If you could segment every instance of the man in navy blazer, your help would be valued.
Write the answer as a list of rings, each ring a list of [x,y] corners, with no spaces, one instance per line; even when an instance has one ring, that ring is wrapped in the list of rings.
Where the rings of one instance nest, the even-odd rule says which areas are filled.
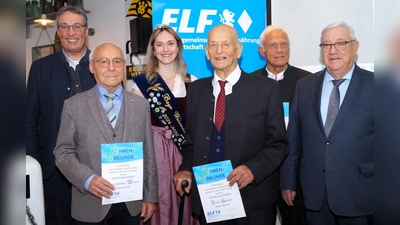
[[[41,165],[43,176],[44,195],[46,208],[45,212],[47,224],[67,225],[71,225],[71,185],[55,166],[55,159],[53,154],[53,150],[55,146],[60,125],[60,119],[64,101],[75,94],[91,89],[95,84],[95,80],[89,69],[89,55],[90,51],[85,45],[88,34],[86,13],[79,7],[68,6],[60,9],[57,14],[57,23],[58,27],[57,32],[61,42],[62,50],[46,57],[37,60],[32,63],[27,84],[26,140],[26,154],[35,158]]]
[[[287,154],[288,150],[286,132],[283,115],[281,92],[278,82],[266,77],[250,75],[244,72],[239,68],[238,63],[242,50],[242,46],[238,41],[237,31],[233,27],[226,25],[218,25],[209,32],[206,53],[214,68],[214,76],[198,80],[190,84],[187,100],[186,140],[182,150],[183,162],[174,178],[176,189],[179,194],[183,195],[181,184],[183,180],[189,180],[189,186],[185,189],[188,193],[192,188],[192,211],[200,217],[200,224],[206,224],[206,219],[201,204],[197,186],[192,174],[192,167],[229,159],[231,160],[233,170],[227,178],[231,186],[237,183],[240,191],[245,211],[247,217],[219,222],[212,224],[265,225],[274,225],[276,217],[276,203],[278,195],[279,177],[278,168]],[[226,81],[225,90],[225,117],[220,130],[215,123],[216,101],[221,89],[219,83]]]
[[[281,168],[281,176],[280,187],[284,199],[288,205],[292,205],[296,192],[296,177],[299,172],[306,210],[308,225],[361,224],[373,224],[374,204],[373,198],[374,192],[374,134],[373,95],[374,77],[373,73],[362,69],[356,65],[354,61],[359,45],[353,29],[345,23],[339,22],[327,26],[322,32],[320,47],[325,69],[301,80],[298,82],[289,120],[288,135],[290,151]],[[339,87],[340,95],[340,108],[331,130],[327,136],[324,128],[327,117],[329,101],[334,81],[341,79],[345,80]]]

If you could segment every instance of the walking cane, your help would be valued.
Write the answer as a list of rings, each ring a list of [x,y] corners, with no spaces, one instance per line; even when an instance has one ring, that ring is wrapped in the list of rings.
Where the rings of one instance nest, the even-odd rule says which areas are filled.
[[[182,219],[183,215],[184,203],[186,195],[185,189],[188,185],[188,181],[187,180],[183,180],[181,186],[182,184],[182,189],[184,193],[180,198],[179,217],[178,215],[178,225],[182,225]]]

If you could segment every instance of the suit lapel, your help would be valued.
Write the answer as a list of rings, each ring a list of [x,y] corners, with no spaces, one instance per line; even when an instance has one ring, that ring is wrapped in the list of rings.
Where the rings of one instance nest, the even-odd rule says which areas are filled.
[[[112,143],[113,130],[110,123],[105,111],[102,106],[99,98],[97,92],[96,87],[94,87],[85,93],[87,93],[86,101],[88,105],[94,119],[101,133],[104,137],[108,143]]]
[[[134,121],[135,116],[128,116],[134,114],[134,101],[132,97],[131,99],[130,93],[125,90],[123,90],[124,95],[123,99],[123,103],[121,107],[120,115],[123,115],[124,119],[124,121],[119,121],[124,123],[124,130],[123,135],[122,142],[127,142],[127,141],[132,139],[132,137],[130,137],[131,133],[132,130],[135,124]]]
[[[335,129],[341,122],[354,104],[357,98],[365,83],[364,74],[363,74],[361,69],[356,65],[347,91],[341,106],[337,117],[331,131],[331,135],[335,130]]]
[[[320,108],[321,108],[321,99],[322,87],[324,78],[325,70],[324,70],[315,75],[312,84],[312,98],[313,96],[312,102],[314,102],[317,104],[313,104],[314,108],[313,110],[315,118],[317,118],[320,130],[325,134],[325,132],[322,120]]]

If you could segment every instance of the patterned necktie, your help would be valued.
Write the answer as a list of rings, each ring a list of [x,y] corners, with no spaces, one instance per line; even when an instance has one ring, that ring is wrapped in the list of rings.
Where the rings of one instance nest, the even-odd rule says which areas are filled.
[[[220,131],[221,128],[224,121],[225,115],[225,84],[228,82],[226,81],[219,80],[220,89],[221,89],[219,94],[217,98],[216,110],[215,115],[215,124],[218,131]]]
[[[327,116],[325,124],[325,130],[326,136],[329,136],[329,134],[332,128],[337,116],[339,111],[340,100],[340,96],[339,85],[346,79],[342,79],[338,80],[332,80],[334,86],[331,93],[329,102]]]
[[[108,100],[106,108],[106,112],[109,119],[113,128],[115,127],[116,121],[116,114],[113,102],[113,99],[117,96],[114,94],[106,94],[104,95]]]

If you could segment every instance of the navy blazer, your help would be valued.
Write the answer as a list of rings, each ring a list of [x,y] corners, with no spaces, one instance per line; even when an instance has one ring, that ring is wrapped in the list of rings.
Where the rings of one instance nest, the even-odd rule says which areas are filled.
[[[53,150],[55,146],[60,125],[60,119],[64,101],[72,95],[71,91],[77,90],[71,84],[78,85],[81,91],[87,91],[95,85],[95,81],[93,76],[89,70],[89,49],[85,55],[76,67],[76,71],[69,66],[62,51],[53,54],[37,60],[32,63],[29,74],[27,85],[27,100],[26,123],[26,154],[30,155],[36,159],[41,164],[43,173],[43,178],[48,179],[52,174],[55,168],[55,159],[53,154]],[[79,76],[73,74],[78,72]]]
[[[400,121],[399,117],[400,113],[400,74],[398,70],[396,71],[381,71],[375,80],[375,112],[375,150],[376,172],[376,177],[375,181],[376,185],[376,214],[379,219],[387,217],[397,218],[397,222],[379,221],[379,224],[400,224],[400,217],[399,213],[400,205],[400,196],[397,194],[391,194],[395,190],[400,190],[400,184],[399,174],[400,168]]]
[[[288,150],[286,131],[284,122],[281,92],[278,82],[265,77],[252,75],[242,72],[239,80],[233,87],[232,93],[226,96],[225,125],[225,159],[230,159],[234,168],[240,165],[246,165],[254,175],[255,180],[245,188],[240,191],[245,210],[248,213],[268,207],[276,203],[278,193],[279,177],[277,170],[287,154]],[[189,86],[187,100],[186,140],[182,150],[183,160],[180,170],[192,171],[192,167],[208,163],[212,129],[213,129],[214,101],[212,81],[213,77],[209,77],[194,81]],[[193,178],[192,192],[192,209],[195,214],[201,215],[201,204],[195,181]]]
[[[316,73],[303,79],[298,82],[290,116],[288,131],[288,135],[290,150],[287,158],[281,166],[280,190],[296,190],[296,175],[300,172],[301,185],[303,192],[305,208],[312,210],[317,210],[321,209],[326,189],[326,192],[329,206],[333,213],[340,216],[360,216],[374,213],[373,203],[374,186],[374,128],[373,105],[373,95],[374,77],[373,73],[362,69],[356,65],[347,91],[335,122],[329,136],[326,138],[320,112],[322,84],[324,78],[325,70]]]

